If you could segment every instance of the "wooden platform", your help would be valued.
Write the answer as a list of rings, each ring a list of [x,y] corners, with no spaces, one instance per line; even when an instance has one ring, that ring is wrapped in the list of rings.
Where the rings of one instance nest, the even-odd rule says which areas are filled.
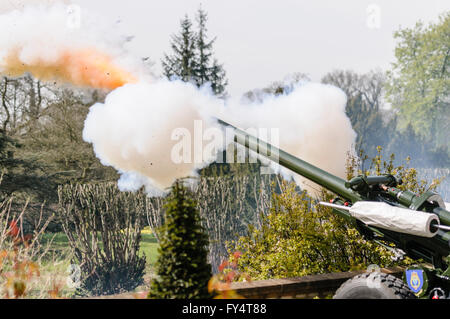
[[[257,281],[232,283],[231,288],[243,297],[251,299],[268,298],[313,298],[315,297],[324,298],[332,296],[342,283],[351,278],[359,274],[364,273],[364,271],[354,271],[352,272],[332,273],[306,276],[297,278],[279,279],[261,280]],[[397,277],[401,277],[404,268],[397,268],[381,269],[382,272],[391,274]]]

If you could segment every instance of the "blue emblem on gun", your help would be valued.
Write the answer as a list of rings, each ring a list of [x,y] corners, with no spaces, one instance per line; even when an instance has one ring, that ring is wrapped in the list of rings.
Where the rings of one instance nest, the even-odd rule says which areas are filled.
[[[414,269],[412,270],[406,270],[406,280],[409,287],[415,294],[419,293],[422,289],[424,281],[423,276],[423,270],[419,269]]]

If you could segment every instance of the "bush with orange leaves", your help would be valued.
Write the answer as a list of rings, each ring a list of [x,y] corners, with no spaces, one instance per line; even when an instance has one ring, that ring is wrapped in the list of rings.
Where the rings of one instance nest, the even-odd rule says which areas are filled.
[[[223,262],[219,267],[219,273],[211,278],[208,284],[208,291],[214,295],[214,299],[243,299],[244,297],[240,295],[235,291],[231,289],[231,282],[247,281],[248,282],[252,280],[248,275],[237,270],[237,263],[241,255],[241,252],[234,252],[230,257],[230,259]]]
[[[39,268],[37,264],[23,257],[23,251],[30,248],[30,242],[32,239],[32,234],[23,235],[18,220],[12,218],[3,230],[2,235],[2,244],[8,246],[9,250],[0,250],[0,281],[2,284],[4,298],[20,298],[26,296],[27,283],[35,277],[40,275]]]
[[[19,214],[13,212],[11,208],[13,199],[9,198],[0,203],[0,298],[55,298],[59,297],[62,285],[56,283],[52,278],[50,281],[41,279],[40,263],[49,250],[50,242],[44,247],[40,242],[41,236],[46,228],[50,220],[39,224],[32,233],[25,234],[23,230],[23,216],[26,210],[27,204]]]
[[[36,263],[26,260],[20,260],[20,255],[17,250],[9,251],[4,250],[0,252],[0,280],[5,283],[3,285],[3,297],[7,299],[12,298],[18,298],[25,297],[27,292],[27,283],[40,275],[39,268]]]

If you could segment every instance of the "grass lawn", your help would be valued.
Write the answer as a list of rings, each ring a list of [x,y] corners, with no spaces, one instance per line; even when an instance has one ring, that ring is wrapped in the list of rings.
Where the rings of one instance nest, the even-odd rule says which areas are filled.
[[[45,244],[51,241],[50,247],[50,251],[60,255],[60,259],[70,259],[69,252],[70,249],[67,236],[63,233],[47,233],[43,235],[43,239],[42,243]],[[157,250],[159,246],[155,237],[153,234],[143,233],[141,238],[140,255],[145,254],[147,261],[147,266],[153,266],[157,259],[158,255]],[[67,266],[70,264],[70,260],[67,260]]]
[[[158,249],[159,245],[154,235],[152,234],[142,234],[142,237],[140,249],[140,253],[145,253],[147,261],[147,267],[149,266],[153,267],[158,257]]]

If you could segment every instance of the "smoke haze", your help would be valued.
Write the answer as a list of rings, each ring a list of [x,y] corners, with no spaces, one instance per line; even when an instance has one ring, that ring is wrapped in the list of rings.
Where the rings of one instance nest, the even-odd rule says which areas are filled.
[[[285,151],[342,178],[345,178],[345,165],[348,152],[353,152],[353,148],[356,137],[349,120],[345,113],[346,99],[345,93],[337,87],[316,83],[307,83],[296,87],[290,94],[274,97],[267,97],[264,102],[247,105],[236,105],[220,115],[224,120],[243,128],[252,127],[261,128],[279,128],[279,147]],[[312,183],[298,175],[293,175],[296,182],[308,190],[312,190]],[[288,175],[293,174],[282,168],[281,172]]]
[[[214,97],[208,90],[199,90],[190,84],[177,81],[160,80],[153,83],[129,84],[110,93],[104,104],[97,104],[92,107],[85,124],[84,139],[93,144],[95,152],[104,165],[111,165],[123,174],[119,184],[124,189],[134,190],[143,185],[149,190],[155,187],[161,190],[171,185],[175,179],[194,174],[195,170],[215,159],[212,153],[209,158],[203,158],[203,163],[195,163],[194,158],[196,150],[194,120],[202,120],[203,131],[200,137],[201,148],[204,149],[208,143],[203,137],[203,132],[214,127],[220,132],[220,126],[213,120],[216,116],[243,129],[254,128],[279,128],[280,147],[286,151],[336,175],[345,178],[345,163],[347,152],[351,150],[356,136],[345,113],[346,96],[342,91],[332,86],[312,83],[298,87],[289,95],[273,98],[261,104],[248,105],[232,104],[224,105],[223,101]],[[190,162],[176,163],[172,155],[175,147],[179,140],[187,137]],[[311,191],[310,183],[305,184],[301,177],[294,175],[295,181]],[[224,138],[216,140],[215,149],[221,150]],[[186,136],[178,136],[177,129],[186,129]]]
[[[190,84],[179,81],[172,81],[160,80],[152,84],[144,82],[136,84],[129,84],[117,89],[108,95],[104,104],[99,103],[92,106],[85,123],[83,138],[88,142],[92,143],[96,154],[104,165],[111,165],[123,174],[119,184],[124,189],[135,190],[144,185],[148,191],[155,187],[159,190],[163,190],[171,185],[175,179],[184,177],[194,174],[195,169],[202,167],[205,163],[195,163],[193,150],[186,160],[175,164],[173,155],[174,147],[182,139],[189,142],[186,148],[194,149],[194,121],[198,120],[202,121],[203,130],[217,126],[216,121],[212,118],[213,110],[220,107],[221,100],[214,98],[209,94],[203,93]],[[201,138],[202,147],[206,146],[207,142],[203,142],[203,135]],[[205,158],[206,162],[211,161],[215,157]],[[216,148],[221,148],[222,144],[219,140]]]

